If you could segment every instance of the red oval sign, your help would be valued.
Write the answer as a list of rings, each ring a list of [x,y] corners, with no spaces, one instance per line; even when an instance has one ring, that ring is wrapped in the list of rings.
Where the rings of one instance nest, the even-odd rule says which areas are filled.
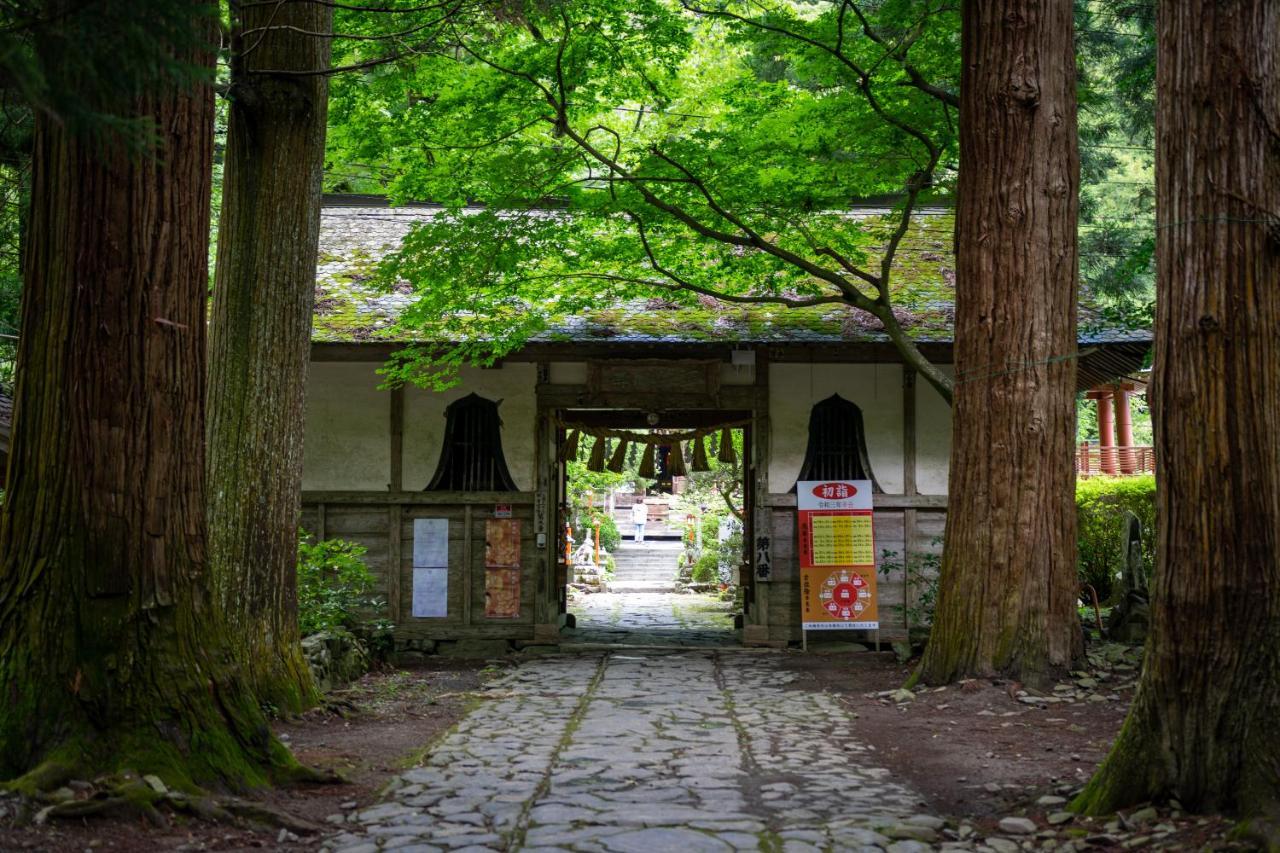
[[[822,483],[812,488],[812,494],[816,497],[824,499],[847,499],[852,497],[857,494],[857,488],[851,484],[846,482],[833,482],[829,483]]]

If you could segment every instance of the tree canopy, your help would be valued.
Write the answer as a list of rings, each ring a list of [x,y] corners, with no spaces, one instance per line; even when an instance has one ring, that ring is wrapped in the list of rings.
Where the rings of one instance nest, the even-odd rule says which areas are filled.
[[[894,0],[869,11],[851,3],[795,4],[762,11],[756,4],[678,5],[652,0],[634,4],[591,2],[458,12],[431,52],[398,69],[380,67],[334,83],[330,183],[339,188],[385,187],[394,198],[437,200],[447,213],[415,230],[381,269],[381,282],[411,281],[417,299],[403,321],[421,331],[467,335],[444,362],[498,357],[546,327],[549,321],[610,299],[658,297],[688,303],[701,299],[792,306],[846,304],[874,315],[911,363],[947,395],[950,380],[920,356],[893,310],[893,262],[911,251],[910,218],[927,194],[946,195],[955,159],[956,17],[952,8],[935,0]],[[859,200],[887,194],[895,199],[891,216],[858,215]],[[408,357],[392,379],[421,378],[421,357]]]

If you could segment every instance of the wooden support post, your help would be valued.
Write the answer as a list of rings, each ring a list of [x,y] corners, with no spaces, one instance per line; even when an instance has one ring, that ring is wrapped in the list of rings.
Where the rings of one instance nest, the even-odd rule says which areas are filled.
[[[1113,392],[1113,399],[1115,416],[1116,436],[1119,457],[1118,461],[1119,471],[1125,474],[1133,474],[1135,470],[1135,461],[1132,448],[1133,443],[1132,421],[1128,393],[1123,386],[1117,386]]]
[[[473,517],[472,506],[469,504],[464,507],[463,567],[461,580],[463,585],[463,624],[468,626],[472,625],[472,584],[473,540],[472,525]]]
[[[390,450],[389,491],[396,492],[403,491],[403,438],[404,416],[404,389],[401,385],[390,390],[389,446]]]
[[[1100,466],[1104,474],[1116,475],[1117,471],[1114,443],[1112,399],[1104,392],[1096,399],[1097,411],[1097,423],[1099,434]]]
[[[912,367],[903,366],[903,446],[904,450],[903,491],[904,495],[918,495],[917,477],[916,372]],[[904,510],[902,566],[903,600],[902,618],[904,631],[909,635],[910,627],[909,611],[912,605],[912,592],[909,575],[909,568],[913,555],[913,545],[917,532],[917,510],[910,508]]]
[[[326,504],[323,502],[317,503],[317,521],[315,535],[317,541],[323,541],[327,538],[326,534],[327,520]]]
[[[388,617],[393,625],[398,625],[402,622],[401,593],[403,582],[402,555],[402,533],[401,529],[403,509],[401,504],[392,504],[388,509],[389,529],[387,571],[387,599]]]
[[[766,504],[770,486],[768,475],[771,445],[770,428],[770,363],[768,350],[760,347],[756,352],[755,378],[749,446],[745,447],[743,464],[748,468],[749,500],[745,513],[750,520],[750,532],[753,539],[748,545],[751,557],[750,568],[753,573],[752,583],[755,599],[749,623],[757,629],[750,632],[753,640],[774,640],[770,609],[772,590],[771,577],[761,578],[757,561],[760,551],[757,545],[764,536],[771,551],[773,532],[772,509]],[[772,566],[772,553],[766,553]],[[744,640],[748,639],[748,633],[744,628]]]

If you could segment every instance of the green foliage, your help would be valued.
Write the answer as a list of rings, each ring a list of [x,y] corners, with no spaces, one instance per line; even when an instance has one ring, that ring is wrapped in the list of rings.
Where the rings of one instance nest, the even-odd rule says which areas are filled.
[[[597,508],[590,510],[581,510],[575,515],[572,525],[573,534],[576,545],[585,542],[594,542],[595,530],[595,523],[600,522],[600,545],[602,549],[611,553],[616,552],[621,543],[621,534],[611,516]]]
[[[196,81],[210,82],[209,68],[183,58],[203,49],[211,55],[217,50],[218,4],[164,0],[101,0],[89,3],[52,4],[41,0],[17,0],[5,3],[5,25],[0,28],[0,83],[5,101],[18,102],[54,118],[58,124],[106,143],[123,143],[142,149],[155,136],[152,121],[132,117],[139,93],[169,85],[187,86]]]
[[[418,337],[455,342],[443,356],[410,349],[389,371],[390,382],[446,383],[461,362],[488,362],[546,330],[552,321],[605,305],[652,299],[697,308],[746,299],[784,306],[856,304],[886,324],[899,323],[877,282],[893,269],[880,261],[902,211],[883,220],[848,214],[850,200],[886,193],[945,190],[956,155],[954,95],[958,81],[958,18],[954,6],[933,0],[887,0],[857,9],[829,0],[768,8],[737,0],[698,7],[655,0],[575,0],[563,3],[515,2],[502,16],[461,8],[441,49],[402,68],[334,79],[329,154],[345,189],[388,192],[397,199],[430,199],[446,207],[433,221],[417,227],[379,269],[375,281],[388,288],[407,280],[415,296],[400,322]],[[919,252],[907,241],[900,253]]]
[[[1123,542],[1123,515],[1126,510],[1137,516],[1143,527],[1142,550],[1143,570],[1149,575],[1154,564],[1155,552],[1155,499],[1156,485],[1154,475],[1118,477],[1092,477],[1078,481],[1076,491],[1078,526],[1078,569],[1081,582],[1091,584],[1104,602],[1111,597],[1124,565]]]
[[[718,567],[719,557],[717,549],[706,549],[695,563],[692,570],[692,580],[696,583],[717,583],[719,579]]]
[[[910,605],[904,608],[904,604],[894,604],[892,608],[903,614],[912,626],[932,625],[937,598],[940,573],[943,540],[935,537],[926,553],[912,553],[904,565],[899,552],[886,549],[882,550],[879,571],[887,577],[900,573],[904,575],[904,582],[909,593]]]
[[[598,509],[585,512],[579,512],[574,529],[575,540],[579,543],[586,541],[594,541],[595,524],[598,522],[600,526],[600,545],[602,549],[611,553],[616,552],[621,543],[622,538],[614,520],[610,515]]]
[[[1105,3],[1094,0],[1082,0],[1076,4],[1079,116],[1081,145],[1080,246],[1082,283],[1104,308],[1098,317],[1081,316],[1082,331],[1102,321],[1131,328],[1151,328],[1154,316],[1154,147],[1155,6],[1147,0],[1119,0]]]
[[[312,542],[303,530],[299,547],[297,582],[299,625],[302,636],[334,628],[356,628],[369,609],[377,607],[381,600],[374,594],[377,582],[363,559],[367,549],[357,543],[336,539]]]

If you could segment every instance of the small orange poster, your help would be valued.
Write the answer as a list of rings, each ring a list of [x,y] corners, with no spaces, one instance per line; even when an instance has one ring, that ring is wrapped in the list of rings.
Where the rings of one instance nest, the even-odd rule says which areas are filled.
[[[874,549],[872,486],[871,481],[804,481],[797,483],[798,527],[802,616],[802,629],[807,630],[879,629]]]
[[[516,519],[493,518],[486,520],[485,564],[487,568],[520,568],[521,532],[521,521]]]

